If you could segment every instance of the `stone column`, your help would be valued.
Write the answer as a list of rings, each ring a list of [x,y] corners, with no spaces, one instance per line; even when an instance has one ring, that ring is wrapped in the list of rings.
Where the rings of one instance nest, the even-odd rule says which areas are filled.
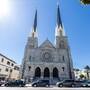
[[[41,78],[42,80],[44,76],[44,72],[42,70],[41,74]]]
[[[52,67],[50,67],[50,84],[54,83],[53,82],[53,78]]]
[[[43,79],[44,75],[44,69],[42,65],[41,70],[41,79]]]

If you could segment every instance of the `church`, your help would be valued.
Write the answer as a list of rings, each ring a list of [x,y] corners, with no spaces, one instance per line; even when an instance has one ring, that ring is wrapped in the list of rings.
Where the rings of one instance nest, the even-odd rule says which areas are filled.
[[[73,66],[73,65],[70,49],[68,42],[68,39],[66,35],[65,34],[63,27],[61,18],[60,13],[60,9],[58,4],[57,9],[57,17],[55,33],[56,33],[55,36],[55,45],[53,44],[47,39],[40,45],[38,45],[37,28],[37,12],[36,10],[34,21],[33,27],[32,31],[31,36],[28,37],[27,43],[25,47],[24,58],[23,57],[21,68],[22,68],[21,73],[22,78],[28,82],[34,81],[40,79],[48,79],[52,82],[56,82],[60,80],[67,79],[74,79]]]

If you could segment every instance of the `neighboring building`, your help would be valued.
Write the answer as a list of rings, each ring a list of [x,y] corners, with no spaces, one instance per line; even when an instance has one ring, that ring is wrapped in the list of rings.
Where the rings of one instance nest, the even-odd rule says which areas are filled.
[[[10,59],[2,54],[0,54],[0,80],[14,79],[19,79],[19,67],[16,63],[16,62]]]
[[[58,80],[74,78],[73,65],[71,56],[70,49],[68,42],[67,36],[65,34],[62,23],[60,15],[59,5],[57,9],[57,23],[55,33],[56,31],[55,39],[55,43],[57,44],[53,45],[47,38],[39,47],[38,45],[37,28],[37,12],[36,10],[34,23],[31,36],[28,37],[28,41],[26,45],[25,50],[24,57],[22,63],[22,70],[21,74],[23,79],[24,79],[28,82],[32,80],[43,79],[43,78],[45,79],[49,79],[53,82],[57,81]]]
[[[80,74],[81,76],[82,72],[80,69],[74,69],[75,80],[76,79],[80,79]]]
[[[88,71],[89,78],[88,78],[87,73],[87,71],[85,69],[79,70],[81,69],[74,69],[75,80],[76,79],[86,79],[90,79],[90,70]],[[79,76],[81,75],[85,76],[82,78]]]

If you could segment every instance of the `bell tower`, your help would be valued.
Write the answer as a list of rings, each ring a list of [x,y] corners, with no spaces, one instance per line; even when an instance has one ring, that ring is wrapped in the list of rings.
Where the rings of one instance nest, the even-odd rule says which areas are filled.
[[[32,26],[32,31],[29,36],[28,39],[27,46],[28,44],[29,48],[37,48],[38,46],[38,42],[37,29],[37,9],[36,11],[34,21],[33,28]]]
[[[28,37],[28,40],[26,46],[25,45],[24,57],[22,61],[21,72],[21,78],[25,78],[26,73],[27,75],[28,66],[27,68],[28,64],[28,58],[30,57],[29,54],[31,54],[32,49],[38,48],[38,43],[37,30],[37,9],[36,11],[34,21],[33,28],[32,26],[32,31]],[[30,66],[29,65],[29,67],[30,67]]]
[[[65,34],[63,27],[61,18],[60,13],[60,9],[58,4],[57,9],[57,17],[56,30],[54,31],[56,31],[55,35],[56,39],[56,45],[55,45],[57,50],[60,50],[58,51],[63,52],[63,56],[65,57],[65,60],[67,56],[67,66],[70,79],[74,78],[73,69],[73,65],[71,55],[70,48],[68,43],[68,39],[66,35]]]
[[[58,4],[57,9],[57,20],[55,32],[56,41],[55,39],[56,43],[56,48],[66,48],[66,45],[65,36],[66,38],[65,33],[63,27],[61,18],[60,13],[60,9]]]

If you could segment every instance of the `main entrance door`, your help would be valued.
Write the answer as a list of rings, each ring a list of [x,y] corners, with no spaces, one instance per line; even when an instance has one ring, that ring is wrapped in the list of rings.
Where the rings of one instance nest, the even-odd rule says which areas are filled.
[[[50,77],[50,73],[49,68],[46,67],[44,70],[44,76],[45,78],[49,78]]]
[[[41,75],[41,70],[38,66],[35,70],[35,77],[40,77]]]
[[[58,78],[58,69],[55,67],[53,70],[53,78]]]

